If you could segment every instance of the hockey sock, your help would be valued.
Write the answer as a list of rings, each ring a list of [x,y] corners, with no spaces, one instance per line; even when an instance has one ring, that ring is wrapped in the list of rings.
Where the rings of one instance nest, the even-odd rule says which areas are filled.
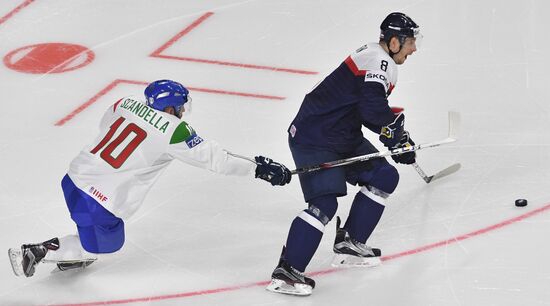
[[[292,223],[287,240],[286,245],[287,248],[285,258],[290,265],[303,273],[317,249],[322,237],[324,226],[317,220],[319,226],[313,226],[302,218],[302,215],[307,213],[303,212],[297,217],[296,217]]]
[[[362,187],[355,197],[347,220],[344,227],[348,232],[351,238],[362,243],[365,243],[372,233],[377,225],[383,213],[385,207],[385,203],[387,195],[372,187]]]
[[[44,258],[44,260],[49,261],[75,261],[97,259],[97,254],[93,254],[86,251],[81,245],[80,240],[78,235],[69,235],[59,238],[59,248],[54,251],[49,251]]]
[[[337,203],[336,196],[329,195],[311,200],[309,203],[309,208],[301,212],[293,221],[290,229],[286,244],[286,252],[285,259],[291,266],[303,273],[317,249],[322,237],[325,226],[333,216],[337,208]]]

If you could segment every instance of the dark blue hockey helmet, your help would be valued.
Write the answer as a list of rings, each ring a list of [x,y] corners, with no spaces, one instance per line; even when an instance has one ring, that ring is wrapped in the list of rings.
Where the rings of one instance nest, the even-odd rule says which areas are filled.
[[[380,40],[384,41],[388,46],[392,37],[397,37],[402,45],[407,37],[412,37],[414,38],[421,37],[418,25],[408,16],[402,13],[398,12],[393,12],[388,15],[383,21],[380,26],[381,33],[380,34]]]
[[[176,115],[180,117],[185,104],[190,104],[191,100],[188,89],[187,89],[181,84],[177,82],[169,80],[158,80],[149,84],[146,88],[144,92],[148,106],[160,111],[164,111],[166,107],[174,107]]]

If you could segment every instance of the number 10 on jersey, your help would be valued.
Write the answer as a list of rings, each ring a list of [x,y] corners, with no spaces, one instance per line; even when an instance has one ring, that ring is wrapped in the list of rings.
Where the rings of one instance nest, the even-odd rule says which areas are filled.
[[[124,117],[120,117],[111,125],[107,133],[97,146],[92,149],[90,153],[95,154],[101,150],[100,157],[115,169],[120,168],[129,157],[147,136],[147,132],[134,123],[131,123],[126,126],[116,138],[111,141],[111,139],[126,119]],[[126,146],[119,151],[118,155],[113,156],[114,151],[129,137],[133,137],[126,145]]]

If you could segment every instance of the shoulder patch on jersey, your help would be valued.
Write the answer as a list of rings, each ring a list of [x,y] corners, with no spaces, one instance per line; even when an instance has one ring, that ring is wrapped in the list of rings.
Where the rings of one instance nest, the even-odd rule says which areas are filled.
[[[171,137],[170,144],[180,143],[185,141],[190,148],[194,147],[203,141],[203,139],[197,135],[194,129],[185,122],[183,120],[176,128],[174,132]]]
[[[179,143],[184,141],[190,137],[194,132],[194,131],[186,122],[182,121],[176,128],[173,133],[170,142],[170,144]]]
[[[355,51],[357,53],[359,53],[363,51],[364,50],[368,49],[368,44],[366,44],[362,46]]]

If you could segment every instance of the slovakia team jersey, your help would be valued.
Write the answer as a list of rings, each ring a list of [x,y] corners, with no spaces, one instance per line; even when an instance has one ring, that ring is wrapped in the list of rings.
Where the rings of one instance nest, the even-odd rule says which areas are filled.
[[[393,121],[395,117],[388,104],[387,98],[392,91],[397,81],[397,66],[394,61],[378,43],[370,43],[360,48],[352,54],[337,68],[313,89],[310,93],[306,95],[299,111],[288,130],[293,143],[323,148],[339,152],[349,152],[363,141],[362,127],[365,126],[378,133],[381,127],[387,125]]]
[[[251,162],[235,158],[230,155],[215,142],[202,139],[187,123],[172,115],[148,107],[143,100],[133,97],[127,97],[120,100],[107,110],[100,123],[100,133],[93,143],[83,149],[70,165],[68,173],[75,185],[98,201],[101,205],[118,217],[125,219],[134,214],[141,205],[147,193],[162,171],[174,158],[191,165],[228,175],[252,175],[256,166]]]

